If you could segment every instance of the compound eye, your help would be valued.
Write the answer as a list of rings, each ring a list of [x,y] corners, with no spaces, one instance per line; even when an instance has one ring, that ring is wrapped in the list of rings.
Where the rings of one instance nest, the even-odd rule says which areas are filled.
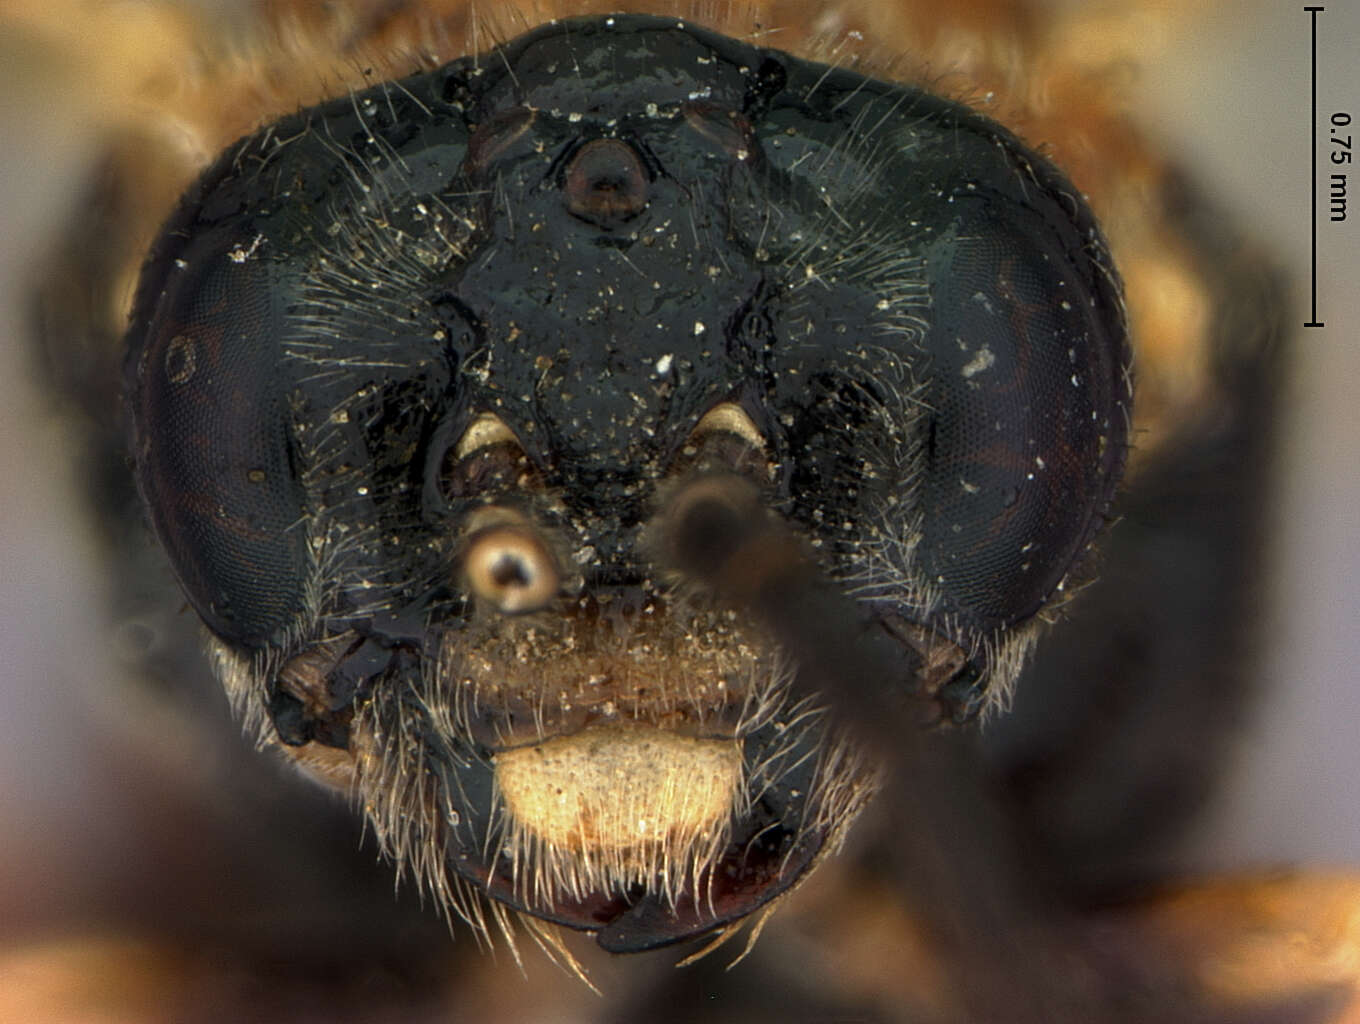
[[[247,248],[225,231],[193,240],[164,271],[164,284],[150,314],[130,336],[129,388],[138,481],[157,532],[195,609],[219,638],[256,649],[287,628],[302,609],[306,560],[302,523],[305,501],[293,467],[286,391],[281,387],[275,288],[267,263],[246,257]]]
[[[989,210],[958,244],[934,281],[937,318],[930,344],[934,368],[926,398],[933,412],[932,452],[924,483],[922,563],[957,611],[981,626],[1008,626],[1034,615],[1062,583],[1102,524],[1122,464],[1128,395],[1122,316],[1115,287],[1097,262],[1080,248],[1088,239],[1058,206],[1016,205],[1002,208],[1005,221]]]
[[[478,530],[469,538],[464,555],[464,571],[471,591],[504,614],[520,614],[540,610],[548,604],[558,592],[560,579],[554,560],[545,546],[526,525],[503,523]]]

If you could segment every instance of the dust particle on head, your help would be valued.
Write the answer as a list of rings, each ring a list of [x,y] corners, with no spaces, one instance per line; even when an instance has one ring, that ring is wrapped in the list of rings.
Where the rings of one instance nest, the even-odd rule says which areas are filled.
[[[985,344],[977,353],[962,369],[961,373],[965,379],[969,379],[976,375],[989,369],[997,361],[995,356]]]

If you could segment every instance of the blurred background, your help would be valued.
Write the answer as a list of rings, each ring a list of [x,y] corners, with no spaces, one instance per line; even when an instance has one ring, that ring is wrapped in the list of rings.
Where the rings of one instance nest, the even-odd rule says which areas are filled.
[[[1272,497],[1272,545],[1268,551],[1270,587],[1265,699],[1241,745],[1239,768],[1204,825],[1191,857],[1214,867],[1299,860],[1355,864],[1360,858],[1360,805],[1351,794],[1360,765],[1360,745],[1354,743],[1360,721],[1360,641],[1354,627],[1360,608],[1360,413],[1354,398],[1360,385],[1360,297],[1352,284],[1360,264],[1360,233],[1351,221],[1328,222],[1324,181],[1319,187],[1317,312],[1326,328],[1297,329],[1295,375],[1284,383],[1286,419],[1279,457],[1279,491]],[[1227,214],[1272,245],[1293,280],[1297,322],[1309,319],[1309,16],[1293,4],[1221,4],[1145,69],[1138,89],[1147,98],[1147,128],[1215,190]],[[1344,167],[1327,164],[1330,113],[1353,110],[1360,92],[1360,70],[1346,56],[1360,36],[1360,7],[1345,3],[1330,5],[1318,17],[1319,178]]]
[[[357,987],[356,1019],[379,1018],[385,989],[423,971],[441,989],[441,969],[462,960],[458,1006],[471,1019],[601,1019],[642,991],[667,991],[670,959],[644,956],[624,967],[597,958],[589,963],[608,1005],[527,952],[533,986],[522,983],[509,955],[483,959],[465,935],[445,950],[444,926],[408,892],[394,905],[389,870],[377,863],[348,810],[246,750],[198,654],[192,617],[163,602],[168,573],[127,515],[125,486],[90,474],[103,445],[87,433],[108,410],[84,410],[51,390],[52,380],[77,379],[90,356],[78,343],[35,366],[32,296],[37,276],[88,190],[111,137],[99,90],[138,68],[88,65],[104,31],[165,32],[150,3],[61,4],[39,16],[18,0],[0,7],[0,465],[0,922],[0,1020],[233,1019],[251,1005],[261,1018],[317,1019],[334,1013],[331,995]],[[1359,731],[1360,596],[1360,208],[1340,225],[1326,221],[1325,192],[1318,240],[1317,329],[1297,329],[1293,370],[1281,383],[1285,424],[1269,506],[1268,581],[1259,667],[1266,688],[1235,745],[1228,780],[1177,856],[1187,872],[1217,873],[1288,865],[1360,867]],[[1309,307],[1309,21],[1298,5],[1246,0],[1180,5],[1175,17],[1148,16],[1145,38],[1121,41],[1126,89],[1142,127],[1245,232],[1264,242],[1292,281],[1299,325]],[[1334,4],[1318,18],[1318,121],[1347,110],[1360,140],[1360,5]],[[818,877],[798,894],[779,947],[816,973],[814,913],[843,882]],[[146,582],[110,579],[109,543],[141,543]],[[215,922],[217,949],[256,944],[239,963],[194,959],[204,922]],[[249,5],[204,1],[207,22],[228,35],[249,23]],[[310,956],[306,985],[283,994],[275,981]],[[195,992],[193,1009],[166,1010],[161,992]],[[787,1007],[789,1019],[814,1019],[816,1006]],[[868,916],[855,937],[871,947],[875,927]],[[336,948],[307,948],[329,930]],[[260,961],[276,964],[278,975],[256,973]],[[92,250],[103,225],[90,224]]]

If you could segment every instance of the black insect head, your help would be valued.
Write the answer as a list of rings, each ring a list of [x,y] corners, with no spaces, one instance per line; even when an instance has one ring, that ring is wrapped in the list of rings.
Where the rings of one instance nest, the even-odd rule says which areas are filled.
[[[750,477],[765,503],[806,538],[823,568],[895,641],[944,716],[963,720],[1004,695],[1031,640],[1033,618],[1060,595],[1102,522],[1123,465],[1129,389],[1122,302],[1105,244],[1079,194],[1050,164],[985,117],[927,92],[804,61],[662,18],[620,15],[546,25],[491,53],[302,110],[233,145],[189,192],[158,242],[138,295],[126,367],[137,472],[154,524],[246,707],[286,744],[350,748],[365,709],[404,687],[424,701],[398,755],[431,777],[430,818],[418,838],[389,838],[393,851],[440,834],[445,860],[467,859],[494,826],[489,785],[449,764],[495,761],[496,740],[470,741],[427,707],[460,681],[440,668],[506,638],[468,582],[467,536],[493,506],[499,540],[483,587],[560,583],[532,612],[588,618],[610,601],[681,608],[685,588],[655,564],[646,529],[676,487],[703,464]],[[669,941],[747,912],[793,881],[830,833],[805,836],[817,815],[789,775],[744,802],[759,821],[731,841],[772,834],[771,869],[675,925],[631,890],[540,899],[484,865],[451,868],[514,905],[580,927],[603,928],[633,907],[635,931],[618,949]],[[693,611],[675,612],[686,636],[707,620]],[[673,918],[686,897],[668,893]]]

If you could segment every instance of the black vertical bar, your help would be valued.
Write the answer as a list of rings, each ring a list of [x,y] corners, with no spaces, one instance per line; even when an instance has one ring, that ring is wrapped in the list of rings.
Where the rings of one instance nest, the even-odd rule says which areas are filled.
[[[1321,327],[1326,326],[1317,319],[1317,13],[1326,9],[1320,6],[1308,6],[1303,9],[1310,12],[1311,30],[1311,175],[1310,180],[1311,212],[1310,283],[1311,295],[1310,318],[1304,327]]]

